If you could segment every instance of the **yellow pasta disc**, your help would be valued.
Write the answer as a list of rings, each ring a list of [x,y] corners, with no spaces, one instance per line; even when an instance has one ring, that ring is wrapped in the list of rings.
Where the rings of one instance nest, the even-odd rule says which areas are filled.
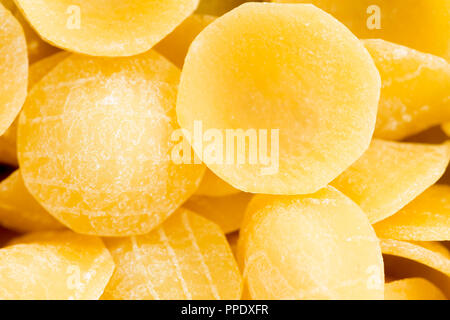
[[[449,97],[450,87],[450,65],[445,59],[428,54],[422,53],[412,49],[382,40],[365,40],[364,44],[373,58],[381,76],[382,84],[380,103],[375,132],[375,137],[390,140],[399,140],[434,126],[450,120],[450,101]]]
[[[177,142],[171,137],[179,128],[176,120],[175,107],[179,70],[167,60],[152,50],[145,54],[128,58],[97,58],[73,54],[62,61],[35,86],[30,94],[19,121],[18,152],[22,175],[26,186],[39,203],[55,217],[73,230],[80,233],[107,236],[123,236],[147,233],[161,223],[195,192],[204,172],[204,165],[178,164],[172,159],[172,152]]]
[[[442,185],[434,185],[428,189],[396,214],[374,225],[374,229],[379,237],[389,239],[423,241],[441,241],[450,240],[450,186]]]
[[[437,181],[444,174],[450,159],[450,144],[434,145],[392,142],[377,140],[373,140],[370,147],[363,156],[335,180],[331,184],[356,202],[368,216],[371,223],[376,223],[394,214]]]
[[[15,0],[19,8],[35,30],[46,40],[58,47],[80,53],[97,56],[132,56],[147,51],[160,41],[195,10],[200,0],[110,0],[106,1],[102,0]]]
[[[181,209],[159,227],[148,234],[126,238],[110,238],[105,240],[116,264],[116,269],[112,278],[106,289],[102,299],[164,299],[239,299],[242,291],[242,283],[241,276],[231,250],[223,233],[217,225],[185,209]]]
[[[177,105],[178,122],[191,136],[191,142],[196,153],[214,173],[234,187],[247,192],[273,194],[305,194],[314,192],[324,187],[361,156],[370,143],[375,123],[380,91],[380,77],[371,57],[360,41],[346,28],[331,16],[311,5],[285,5],[265,3],[246,3],[217,19],[200,33],[190,47],[182,73]]]
[[[384,273],[380,246],[377,238],[366,216],[354,202],[332,187],[327,187],[312,195],[298,196],[272,196],[258,195],[250,202],[240,233],[238,248],[238,257],[244,273],[244,280],[251,298],[256,299],[383,299]]]
[[[71,299],[92,300],[100,297],[114,270],[114,263],[111,256],[100,238],[80,235],[68,231],[52,232],[33,233],[16,239],[4,248],[0,249],[0,299],[50,300],[62,300]]]
[[[407,278],[409,279],[404,279],[390,282],[385,284],[385,300],[446,300],[446,298],[439,288],[438,288],[428,280],[421,278]]]
[[[360,38],[379,38],[411,47],[424,52],[430,53],[450,59],[450,2],[445,0],[417,0],[406,2],[402,0],[308,0],[272,0],[273,2],[294,3],[311,3],[330,13],[347,26]]]
[[[22,27],[13,15],[0,3],[0,19],[1,23],[0,34],[0,79],[2,79],[0,86],[0,135],[3,135],[13,122],[22,107],[27,95],[28,63],[27,50],[25,36]]]

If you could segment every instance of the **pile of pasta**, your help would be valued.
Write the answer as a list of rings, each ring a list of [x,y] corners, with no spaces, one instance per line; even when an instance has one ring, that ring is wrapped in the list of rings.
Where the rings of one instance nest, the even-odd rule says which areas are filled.
[[[403,0],[278,0],[265,3],[234,0],[121,0],[59,0],[0,0],[0,162],[4,165],[0,187],[0,299],[344,299],[429,300],[450,298],[450,181],[448,171],[450,156],[450,1],[415,0],[413,5]]]

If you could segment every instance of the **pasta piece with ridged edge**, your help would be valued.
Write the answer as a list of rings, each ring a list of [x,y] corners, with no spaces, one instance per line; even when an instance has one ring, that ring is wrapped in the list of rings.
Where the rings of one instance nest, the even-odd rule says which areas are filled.
[[[450,64],[443,58],[420,52],[400,45],[377,39],[363,40],[364,44],[373,58],[381,76],[382,84],[381,96],[374,137],[389,140],[400,140],[446,121],[450,120],[450,70]]]
[[[398,280],[386,283],[385,286],[385,300],[447,300],[445,296],[441,291],[441,290],[428,280],[421,278],[408,278],[406,279]]]
[[[204,174],[204,165],[176,164],[170,156],[176,141],[172,141],[172,134],[179,129],[176,119],[175,108],[179,69],[153,50],[141,55],[124,58],[98,58],[73,54],[61,62],[40,81],[32,90],[19,120],[18,141],[18,155],[23,179],[30,192],[46,210],[64,224],[78,233],[108,236],[125,236],[147,233],[161,223],[195,192]]]
[[[236,155],[235,159],[225,159],[221,162],[204,155],[202,144],[193,142],[193,147],[197,154],[214,173],[234,187],[246,192],[276,194],[305,194],[314,192],[325,186],[362,155],[369,145],[374,129],[380,91],[380,77],[371,57],[360,41],[344,26],[331,16],[311,5],[285,5],[266,3],[246,3],[215,20],[196,37],[189,50],[182,73],[177,105],[178,122],[188,133],[193,134],[196,124],[200,122],[204,132],[210,130],[241,130],[252,138],[259,135],[259,143],[268,142],[267,146],[276,160],[266,165],[264,157],[258,156],[259,161],[254,161],[257,155],[246,149],[226,150],[227,156]],[[246,153],[253,154],[253,160]]]
[[[0,299],[49,300],[94,300],[100,297],[112,274],[114,269],[113,259],[100,238],[81,235],[68,231],[29,233],[22,237],[16,238],[4,248],[0,249]]]
[[[365,154],[336,179],[331,184],[358,204],[368,216],[371,223],[376,223],[394,214],[435,183],[444,174],[450,159],[450,143],[436,145],[392,142],[374,139]]]
[[[24,184],[19,170],[17,170],[0,183],[0,225],[12,230],[19,232],[27,232],[62,229],[65,227],[54,218],[30,195]]]
[[[378,236],[382,238],[400,240],[427,241],[450,241],[450,186],[444,185],[433,185],[401,210],[392,216],[375,224],[374,228]]]
[[[245,284],[252,299],[383,299],[384,281],[383,263],[379,242],[365,214],[354,202],[332,187],[327,187],[312,195],[296,196],[276,196],[258,195],[250,202],[240,233],[238,245],[238,260],[243,271]]]
[[[106,2],[102,0],[14,0],[24,15],[33,27],[44,39],[58,47],[79,53],[96,56],[131,56],[148,51],[168,34],[197,8],[199,0],[110,0]]]
[[[106,238],[105,242],[111,253],[116,263],[116,269],[101,299],[147,299],[151,300],[184,299],[239,299],[242,291],[242,283],[241,276],[231,250],[223,233],[218,226],[204,218],[186,209],[180,209],[159,227],[148,234],[126,238]]]
[[[0,34],[0,79],[2,79],[0,86],[0,135],[3,135],[13,122],[22,107],[27,95],[28,61],[26,42],[25,36],[22,27],[13,15],[0,3],[0,19],[1,23]]]

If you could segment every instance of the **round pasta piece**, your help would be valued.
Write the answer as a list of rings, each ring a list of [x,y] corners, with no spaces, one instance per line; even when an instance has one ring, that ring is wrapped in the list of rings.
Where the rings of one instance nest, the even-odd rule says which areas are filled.
[[[26,232],[61,229],[65,227],[54,218],[30,195],[24,184],[19,170],[17,170],[0,183],[0,224],[10,229],[20,232]]]
[[[58,49],[43,41],[30,25],[23,15],[17,7],[14,2],[14,0],[0,0],[0,3],[4,5],[13,14],[23,27],[27,45],[29,63],[31,64],[52,54],[56,52]]]
[[[433,185],[396,214],[374,225],[374,229],[379,237],[389,239],[423,241],[450,241],[450,186],[444,185]]]
[[[87,300],[98,299],[104,290],[114,270],[114,264],[113,259],[100,238],[79,235],[69,231],[61,231],[59,232],[49,232],[33,233],[14,240],[7,247],[0,249],[0,299],[51,300],[60,300],[73,299]]]
[[[13,122],[22,107],[27,95],[28,63],[27,50],[25,36],[22,28],[14,16],[0,3],[0,19],[1,23],[0,34],[0,79],[2,79],[0,86],[0,135],[3,135]]]
[[[381,239],[380,243],[383,254],[396,256],[415,261],[434,269],[450,277],[450,253],[444,246],[437,242],[425,242],[401,241],[389,239]]]
[[[33,88],[19,120],[18,143],[19,161],[25,185],[42,206],[60,221],[73,230],[80,233],[107,236],[123,236],[148,233],[165,219],[193,194],[200,183],[204,170],[204,165],[179,165],[171,160],[171,153],[175,142],[171,138],[172,133],[179,128],[176,122],[175,105],[179,70],[164,58],[152,50],[142,55],[128,58],[99,58],[77,55],[72,55],[61,62]]]
[[[414,0],[408,1],[400,0],[304,0],[272,0],[272,2],[293,3],[312,3],[331,14],[347,26],[360,38],[379,38],[405,45],[418,50],[450,59],[450,2],[446,0]]]
[[[241,192],[241,193],[235,195],[220,197],[193,196],[183,205],[188,209],[193,211],[212,221],[220,226],[225,234],[238,230],[241,226],[245,211],[253,195],[251,194]]]
[[[439,288],[429,281],[425,279],[421,278],[409,278],[390,282],[385,284],[385,300],[447,300],[445,296]]]
[[[124,238],[110,238],[105,240],[116,264],[116,269],[101,299],[146,299],[150,300],[185,299],[239,299],[241,295],[242,280],[235,260],[225,237],[219,226],[185,209],[181,209],[160,226],[149,234]]]
[[[371,223],[376,223],[394,214],[436,182],[444,174],[450,159],[450,145],[446,143],[441,145],[435,145],[391,142],[374,139],[364,155],[334,181],[330,184],[348,196],[359,205],[368,216]]]
[[[240,233],[238,248],[238,259],[244,271],[244,280],[252,299],[383,299],[384,272],[381,252],[378,240],[366,216],[354,202],[332,187],[327,187],[312,195],[296,196],[280,196],[258,195],[250,202]]]
[[[390,140],[399,140],[439,124],[445,121],[450,121],[450,101],[449,97],[450,87],[450,65],[445,59],[428,54],[422,53],[412,49],[382,40],[365,40],[364,44],[373,58],[381,76],[382,84],[380,103],[375,132],[375,137]]]
[[[44,39],[58,47],[80,53],[96,56],[132,56],[147,51],[167,35],[196,9],[199,0],[130,0],[126,1],[120,0],[80,0],[76,1],[70,0],[15,0],[18,6],[30,23]]]
[[[207,169],[204,176],[202,181],[199,187],[195,193],[197,195],[211,197],[220,197],[229,196],[235,194],[240,193],[240,191],[224,181],[212,172],[211,170]]]
[[[311,5],[284,5],[265,3],[247,3],[218,18],[201,32],[193,42],[186,58],[182,74],[177,105],[178,122],[191,135],[193,147],[197,154],[214,173],[234,187],[247,192],[273,194],[299,194],[312,193],[325,186],[362,155],[368,147],[374,128],[380,89],[380,77],[372,59],[363,45],[350,31],[329,15]],[[202,129],[204,141],[195,133]]]
[[[171,33],[155,46],[154,49],[163,55],[180,68],[183,68],[184,61],[189,48],[192,42],[201,31],[215,19],[215,16],[196,14],[190,16]]]
[[[18,166],[17,155],[17,134],[18,116],[5,133],[0,138],[0,162],[16,167]],[[43,59],[33,64],[29,67],[28,84],[28,89],[30,92],[34,85],[39,81],[62,60],[69,56],[69,53],[65,52],[60,52]]]

